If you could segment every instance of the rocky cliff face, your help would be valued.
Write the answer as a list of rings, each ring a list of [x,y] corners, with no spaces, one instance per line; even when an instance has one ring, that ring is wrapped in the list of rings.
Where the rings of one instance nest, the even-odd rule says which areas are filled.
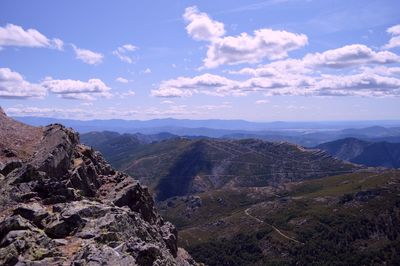
[[[160,217],[154,207],[153,200],[147,189],[130,177],[115,170],[102,158],[101,154],[86,146],[79,144],[79,135],[72,130],[56,124],[41,128],[30,128],[8,118],[1,111],[0,116],[1,153],[0,162],[0,265],[183,265],[197,265],[184,250],[177,247],[177,232],[174,226]],[[28,144],[24,132],[19,130],[22,126],[30,134]]]

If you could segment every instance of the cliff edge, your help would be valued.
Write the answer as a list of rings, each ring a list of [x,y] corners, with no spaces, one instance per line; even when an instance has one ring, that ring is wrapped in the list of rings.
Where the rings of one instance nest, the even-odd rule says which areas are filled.
[[[103,158],[100,153],[80,143],[78,133],[57,123],[43,128],[32,127],[13,120],[0,111],[0,265],[168,265],[197,265],[187,252],[177,247],[177,231],[172,224],[163,220],[155,209],[153,200],[147,189],[129,176],[113,169]]]

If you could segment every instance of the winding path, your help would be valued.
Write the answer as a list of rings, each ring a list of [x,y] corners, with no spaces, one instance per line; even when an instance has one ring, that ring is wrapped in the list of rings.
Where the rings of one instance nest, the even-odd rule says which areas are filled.
[[[278,234],[287,239],[291,241],[295,242],[299,244],[305,244],[301,242],[289,236],[288,236],[282,232],[277,228],[271,224],[267,223],[264,221],[250,214],[249,211],[252,208],[248,208],[244,211],[246,215],[258,221],[258,222],[266,224],[272,227]]]

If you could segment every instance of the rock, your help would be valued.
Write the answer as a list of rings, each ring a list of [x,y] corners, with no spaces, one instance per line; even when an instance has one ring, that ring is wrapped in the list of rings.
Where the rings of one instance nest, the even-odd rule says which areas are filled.
[[[20,167],[22,166],[22,162],[19,160],[10,160],[12,161],[5,162],[5,163],[0,165],[0,173],[6,176],[15,169]]]
[[[133,257],[119,252],[108,246],[97,246],[92,244],[86,246],[76,254],[73,260],[74,261],[72,265],[77,266],[86,265],[86,266],[109,265],[121,266],[132,265],[137,265],[136,261]]]
[[[4,142],[0,137],[0,149],[9,151],[24,145],[27,150],[17,149],[10,157],[0,153],[0,265],[157,265],[198,265],[189,255],[179,257],[177,243],[177,232],[174,226],[161,218],[154,205],[153,199],[148,190],[130,177],[113,169],[103,158],[101,154],[86,146],[79,144],[79,137],[77,133],[58,124],[54,124],[40,129],[26,126],[0,114],[0,136],[6,136],[10,143]],[[11,134],[17,129],[21,130],[18,134]],[[181,250],[179,254],[187,254]]]
[[[45,227],[45,232],[49,237],[54,238],[64,238],[71,235],[75,233],[79,230],[79,228],[84,226],[84,221],[78,214],[74,214],[72,215],[67,217],[63,217],[52,222]]]
[[[29,204],[22,204],[14,210],[14,215],[19,215],[24,218],[28,220],[33,222],[34,224],[40,228],[43,228],[42,220],[49,216],[49,213],[39,204],[35,202],[34,203],[27,205]]]
[[[115,205],[120,207],[124,206],[128,206],[132,211],[138,212],[142,215],[144,220],[150,222],[156,222],[159,217],[155,214],[154,203],[152,198],[149,194],[147,188],[142,187],[137,181],[136,183],[128,185],[117,192],[114,202]]]
[[[177,255],[177,248],[178,250],[177,243],[177,235],[178,233],[176,229],[171,223],[167,222],[162,226],[161,227],[161,231],[163,239],[166,244],[167,247],[170,251],[175,258]]]

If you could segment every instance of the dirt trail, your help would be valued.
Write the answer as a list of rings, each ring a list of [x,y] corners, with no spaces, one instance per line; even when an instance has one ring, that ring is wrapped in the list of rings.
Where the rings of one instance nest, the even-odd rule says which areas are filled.
[[[244,211],[246,215],[258,221],[258,222],[266,224],[272,227],[278,234],[287,239],[291,241],[295,242],[299,244],[305,244],[301,242],[289,236],[288,236],[279,230],[279,229],[272,225],[250,214],[249,211],[252,208],[248,208]]]

